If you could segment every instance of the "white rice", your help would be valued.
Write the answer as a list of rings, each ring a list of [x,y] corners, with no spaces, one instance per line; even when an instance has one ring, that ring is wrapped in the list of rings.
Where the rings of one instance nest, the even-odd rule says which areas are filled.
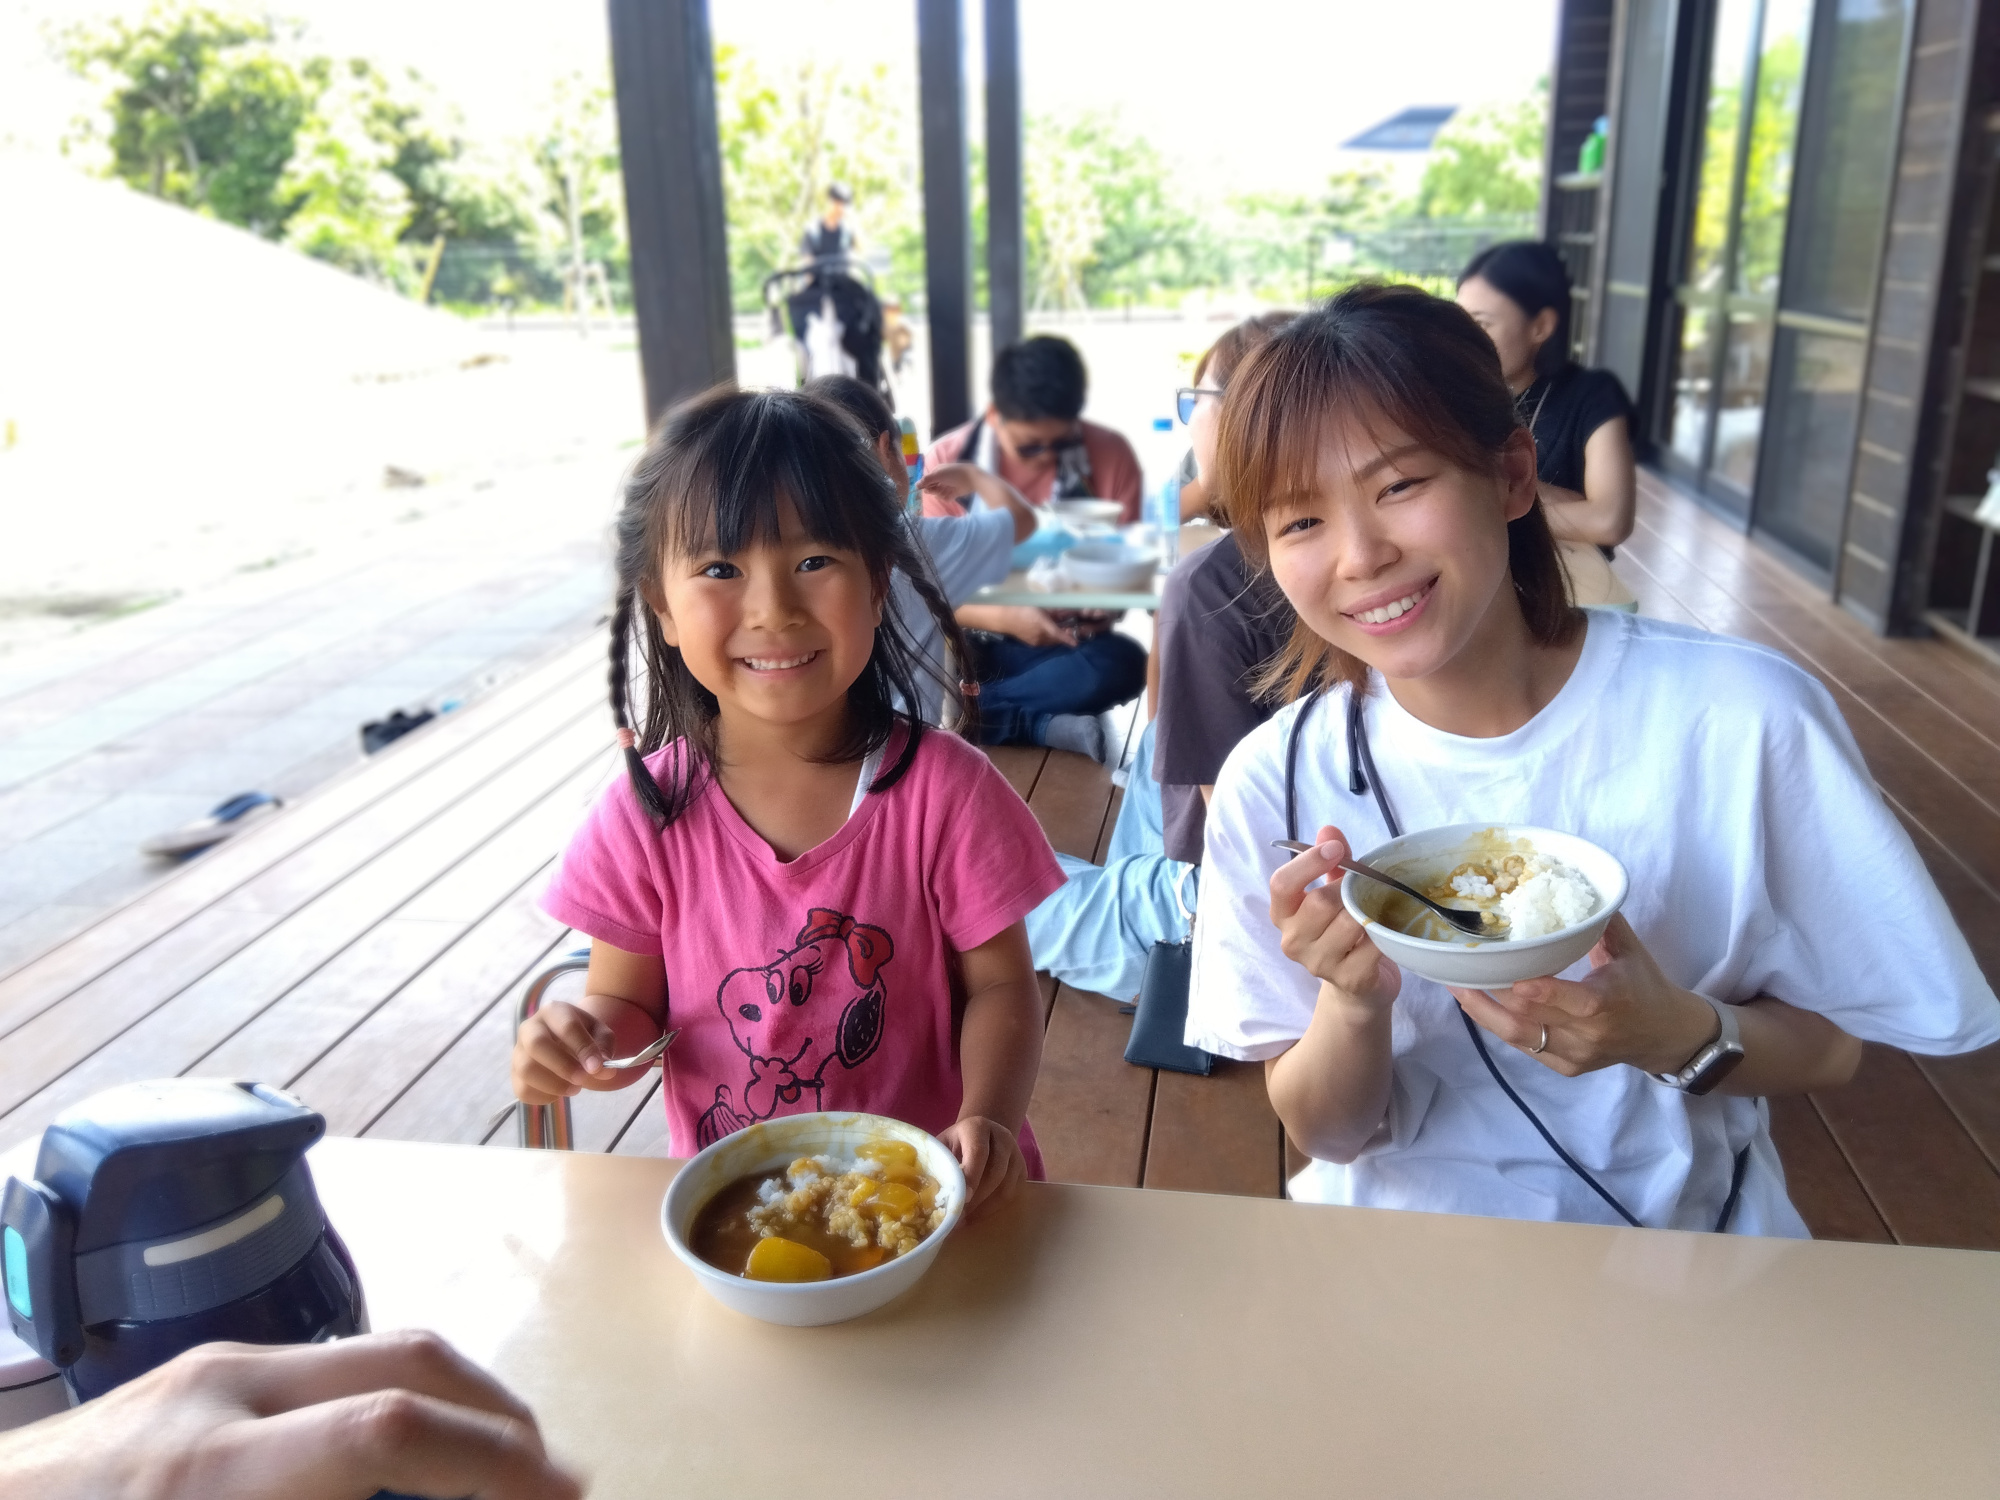
[[[1585,921],[1596,912],[1602,900],[1587,878],[1571,866],[1546,856],[1534,855],[1527,858],[1527,871],[1516,887],[1499,898],[1499,914],[1509,925],[1505,936],[1512,941],[1542,937]]]

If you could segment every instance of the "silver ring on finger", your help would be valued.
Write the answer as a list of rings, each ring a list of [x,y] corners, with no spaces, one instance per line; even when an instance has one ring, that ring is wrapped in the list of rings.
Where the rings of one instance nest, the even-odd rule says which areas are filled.
[[[1541,1027],[1540,1038],[1538,1044],[1525,1050],[1530,1054],[1540,1054],[1546,1050],[1549,1039],[1548,1027],[1544,1023]]]

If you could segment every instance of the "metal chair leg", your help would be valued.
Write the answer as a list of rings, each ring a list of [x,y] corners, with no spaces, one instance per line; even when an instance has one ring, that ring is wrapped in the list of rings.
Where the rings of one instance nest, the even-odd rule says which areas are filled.
[[[553,1104],[532,1106],[522,1103],[516,1106],[519,1145],[523,1148],[573,1150],[572,1104],[568,1098],[559,1098]],[[589,950],[581,950],[538,973],[527,986],[517,1007],[516,1031],[537,1013],[547,989],[559,976],[588,969]]]

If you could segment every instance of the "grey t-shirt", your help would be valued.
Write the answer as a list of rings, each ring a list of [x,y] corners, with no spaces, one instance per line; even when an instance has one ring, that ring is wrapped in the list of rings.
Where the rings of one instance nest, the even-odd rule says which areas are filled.
[[[974,507],[966,516],[914,518],[913,527],[932,564],[936,582],[954,609],[981,587],[1004,580],[1009,571],[1014,543],[1014,516],[1009,510]],[[940,722],[945,689],[939,684],[946,669],[944,641],[939,627],[912,585],[899,573],[891,578],[891,606],[903,627],[941,679],[920,681],[919,687],[925,698],[922,716],[931,723]]]
[[[1276,710],[1252,695],[1251,676],[1290,636],[1292,618],[1289,605],[1268,580],[1256,577],[1231,534],[1204,548],[1174,570],[1164,586],[1157,627],[1160,678],[1153,776],[1162,786],[1165,853],[1173,859],[1198,863],[1202,857],[1205,810],[1198,787],[1212,783],[1236,743]]]

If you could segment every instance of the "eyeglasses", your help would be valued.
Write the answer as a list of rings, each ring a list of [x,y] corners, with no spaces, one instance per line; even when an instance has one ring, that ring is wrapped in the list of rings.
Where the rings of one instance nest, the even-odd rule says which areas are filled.
[[[1219,400],[1224,393],[1220,388],[1190,387],[1177,389],[1177,410],[1179,419],[1183,425],[1190,424],[1199,401],[1202,397],[1212,397]]]
[[[1059,454],[1081,448],[1085,445],[1081,434],[1073,434],[1050,442],[1033,442],[1016,445],[1013,450],[1019,460],[1032,462],[1051,454]]]

